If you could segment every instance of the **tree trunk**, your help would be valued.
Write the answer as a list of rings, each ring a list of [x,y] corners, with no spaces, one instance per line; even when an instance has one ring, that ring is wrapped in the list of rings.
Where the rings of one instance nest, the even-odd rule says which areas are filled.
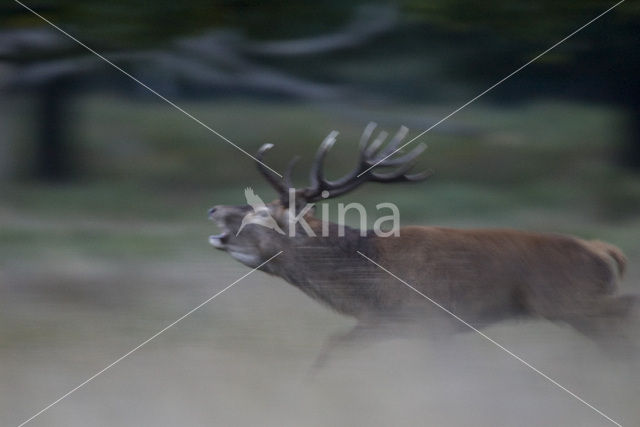
[[[622,153],[622,164],[633,171],[640,172],[640,99],[636,98],[628,107],[628,122],[629,122],[627,138]]]
[[[69,82],[64,78],[57,78],[48,81],[39,86],[38,93],[37,118],[36,122],[38,127],[36,138],[35,174],[37,178],[47,181],[56,182],[69,180],[73,175],[75,171],[73,162],[74,158],[69,138],[69,113],[70,89]]]

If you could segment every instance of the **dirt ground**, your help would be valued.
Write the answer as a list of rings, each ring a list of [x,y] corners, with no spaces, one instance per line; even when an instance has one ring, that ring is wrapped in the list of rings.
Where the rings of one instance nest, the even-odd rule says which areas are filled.
[[[597,426],[612,425],[604,417],[473,332],[434,342],[398,335],[340,351],[323,370],[313,374],[310,368],[324,341],[332,334],[347,331],[354,322],[328,311],[281,280],[256,272],[32,421],[32,426],[108,426],[125,425],[168,426],[257,425],[280,426],[371,425],[530,426],[553,425]],[[20,423],[248,271],[223,255],[213,252],[170,262],[103,262],[87,259],[49,260],[34,267],[16,264],[2,270],[2,303],[0,331],[0,425],[11,426]],[[590,342],[568,328],[540,321],[506,323],[485,329],[487,334],[625,427],[640,424],[638,359],[611,359]],[[638,282],[638,268],[632,268],[630,281]]]

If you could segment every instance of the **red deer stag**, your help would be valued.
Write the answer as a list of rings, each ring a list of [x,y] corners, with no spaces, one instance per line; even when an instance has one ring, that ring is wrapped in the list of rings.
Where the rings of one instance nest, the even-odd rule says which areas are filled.
[[[340,234],[338,224],[324,224],[329,233],[323,233],[323,221],[314,217],[311,210],[302,217],[316,235],[311,237],[292,217],[301,212],[304,205],[344,194],[369,181],[382,183],[419,181],[428,177],[428,173],[408,174],[424,147],[420,145],[408,153],[387,157],[397,149],[407,129],[401,130],[387,146],[383,147],[384,133],[369,144],[375,125],[367,126],[360,143],[358,165],[351,173],[334,181],[326,179],[323,172],[323,161],[334,140],[334,132],[323,142],[317,152],[310,174],[311,186],[293,190],[291,171],[296,159],[290,164],[283,181],[258,162],[258,169],[279,194],[279,199],[255,209],[250,206],[214,206],[208,214],[223,232],[210,237],[210,243],[250,267],[256,267],[282,250],[280,255],[260,268],[264,271],[283,278],[314,299],[341,313],[355,317],[363,325],[389,316],[443,318],[453,318],[362,256],[364,255],[398,276],[424,294],[469,323],[479,325],[517,316],[540,317],[555,321],[563,321],[590,336],[607,336],[616,324],[623,321],[634,305],[635,297],[617,295],[617,283],[625,270],[625,256],[617,247],[600,241],[589,241],[570,236],[501,229],[458,229],[430,226],[413,226],[401,228],[397,236],[381,237],[370,231],[364,232],[348,227]],[[275,219],[281,230],[259,226],[262,217]],[[270,144],[264,144],[256,157],[261,161]],[[246,218],[251,220],[238,235],[238,229]],[[380,172],[379,168],[396,168],[390,172]],[[290,196],[295,196],[295,204],[290,204]]]

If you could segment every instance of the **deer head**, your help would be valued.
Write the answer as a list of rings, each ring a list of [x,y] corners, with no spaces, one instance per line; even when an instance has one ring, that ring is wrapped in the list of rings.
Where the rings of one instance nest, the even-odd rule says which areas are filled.
[[[214,247],[228,252],[232,257],[249,266],[255,267],[278,252],[299,244],[302,245],[309,237],[303,233],[295,233],[295,237],[290,237],[291,227],[298,227],[299,223],[291,221],[301,211],[305,221],[312,228],[321,226],[321,222],[313,216],[312,209],[305,213],[305,207],[319,201],[337,197],[353,190],[366,182],[375,182],[384,183],[421,181],[429,177],[432,172],[408,173],[426,147],[423,143],[406,154],[397,155],[396,151],[409,130],[403,126],[385,147],[387,133],[382,131],[371,141],[376,125],[371,122],[365,129],[360,140],[359,149],[359,157],[357,165],[351,172],[336,180],[326,180],[323,168],[326,155],[336,141],[337,132],[333,131],[324,140],[317,151],[310,172],[310,185],[305,188],[296,189],[292,181],[292,171],[299,157],[295,157],[289,164],[282,180],[262,163],[264,155],[274,145],[265,143],[256,153],[257,165],[260,172],[276,191],[279,198],[269,203],[265,203],[249,188],[244,191],[249,204],[236,206],[215,206],[209,210],[209,217],[223,230],[220,234],[211,236],[209,240]],[[380,169],[393,169],[386,172],[379,172]]]

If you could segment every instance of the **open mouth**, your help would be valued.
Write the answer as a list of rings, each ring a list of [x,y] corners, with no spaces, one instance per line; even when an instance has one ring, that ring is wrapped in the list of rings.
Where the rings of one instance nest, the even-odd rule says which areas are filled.
[[[230,235],[230,231],[221,223],[216,221],[216,225],[223,231],[220,233],[209,236],[209,243],[216,248],[223,249],[228,241]]]
[[[217,234],[209,236],[209,243],[213,246],[220,249],[224,248],[224,247],[227,242],[230,233],[228,231],[224,231],[224,232]]]

